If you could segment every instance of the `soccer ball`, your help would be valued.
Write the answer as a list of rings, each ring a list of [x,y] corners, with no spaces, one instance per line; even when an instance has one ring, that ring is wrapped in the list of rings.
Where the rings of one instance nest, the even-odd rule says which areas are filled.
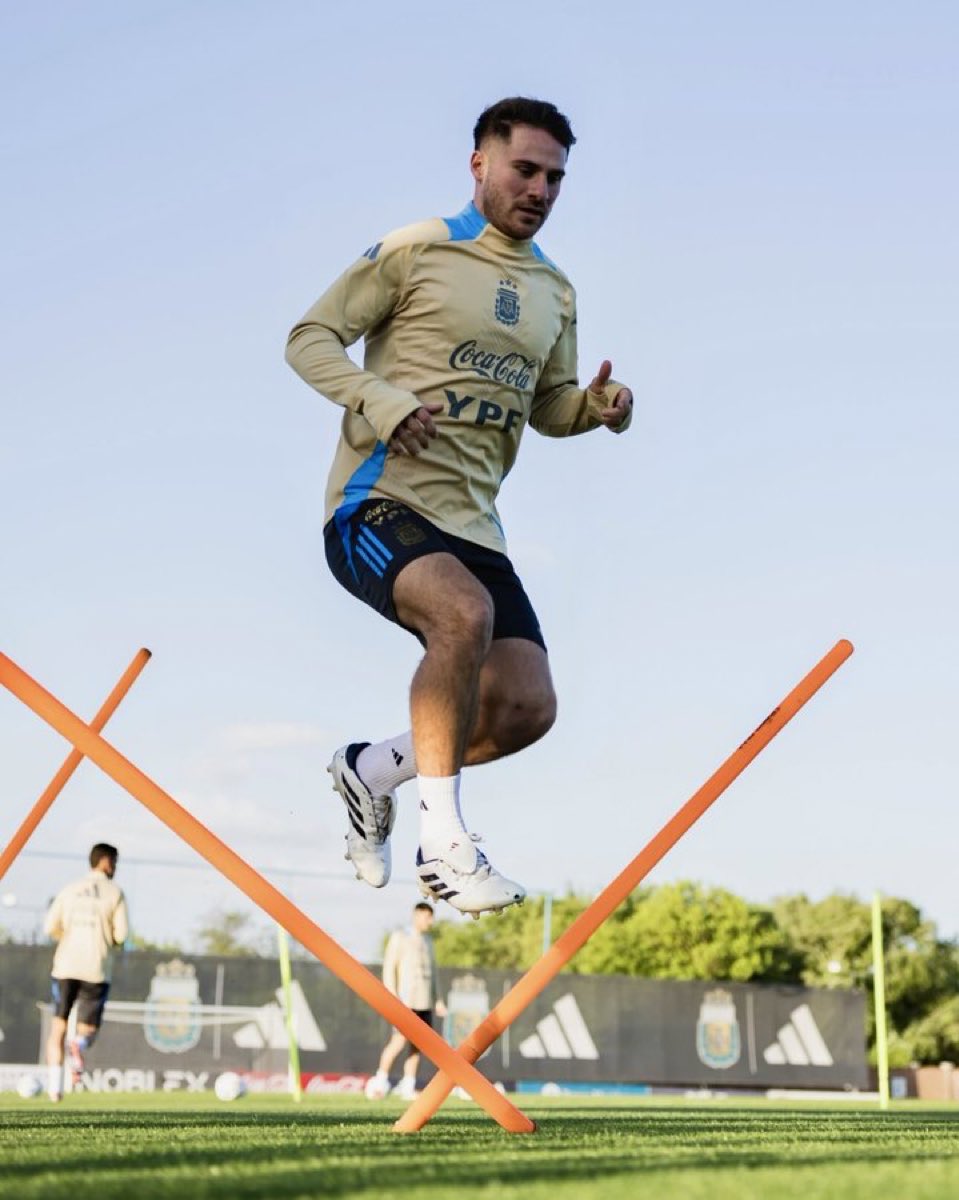
[[[234,1072],[224,1072],[217,1077],[214,1086],[215,1095],[222,1101],[233,1101],[245,1095],[247,1091],[246,1081],[241,1076]]]
[[[28,1099],[36,1097],[42,1090],[42,1085],[40,1081],[36,1076],[29,1074],[22,1074],[17,1081],[17,1092],[20,1097],[24,1099]]]
[[[389,1082],[379,1075],[373,1075],[367,1081],[364,1088],[364,1094],[368,1100],[380,1100],[385,1099],[391,1089]]]

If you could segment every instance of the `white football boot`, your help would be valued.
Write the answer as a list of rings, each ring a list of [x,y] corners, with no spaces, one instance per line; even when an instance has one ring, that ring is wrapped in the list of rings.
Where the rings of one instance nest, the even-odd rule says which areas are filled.
[[[378,1071],[365,1082],[364,1093],[367,1099],[372,1101],[385,1099],[391,1090],[391,1086],[388,1077]]]
[[[393,1088],[392,1095],[397,1098],[407,1101],[412,1101],[418,1094],[416,1086],[416,1080],[414,1076],[404,1075],[400,1082]]]
[[[353,863],[357,877],[375,888],[381,888],[388,882],[391,871],[391,855],[389,839],[396,817],[396,792],[378,796],[369,790],[356,771],[356,761],[359,754],[369,743],[351,743],[337,750],[327,769],[333,777],[333,789],[338,792],[346,806],[349,826],[346,836],[347,848],[345,858]]]
[[[522,885],[505,878],[492,866],[484,853],[477,849],[475,867],[469,872],[459,871],[441,858],[424,859],[421,848],[417,853],[416,868],[419,890],[425,896],[434,900],[445,900],[458,911],[471,914],[477,919],[482,912],[499,911],[513,904],[523,903],[526,893]],[[479,840],[474,834],[473,841]]]

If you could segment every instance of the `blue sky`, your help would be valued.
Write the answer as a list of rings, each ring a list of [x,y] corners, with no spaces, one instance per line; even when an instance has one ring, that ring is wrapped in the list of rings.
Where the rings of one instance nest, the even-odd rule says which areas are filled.
[[[469,196],[470,129],[480,109],[506,93],[544,95],[568,113],[578,136],[563,193],[538,240],[577,284],[583,378],[607,356],[638,398],[632,432],[554,442],[529,433],[500,503],[512,553],[546,629],[562,711],[552,734],[523,756],[467,774],[463,805],[498,866],[533,889],[601,888],[840,635],[856,643],[856,655],[651,877],[700,879],[763,902],[780,893],[884,890],[914,899],[947,936],[959,934],[955,897],[957,633],[957,213],[958,13],[949,3],[568,4],[486,4],[480,24],[440,4],[94,3],[4,7],[0,16],[3,229],[0,648],[83,715],[91,715],[140,644],[155,656],[107,732],[112,742],[255,864],[316,873],[279,880],[337,939],[367,957],[414,900],[415,804],[405,788],[395,842],[397,884],[380,894],[354,883],[342,858],[342,817],[323,770],[333,747],[401,730],[417,644],[348,598],[326,573],[321,540],[323,489],[339,415],[282,362],[286,331],[330,281],[382,232],[417,218],[455,213]],[[195,861],[193,854],[87,763],[32,841],[30,849],[83,856],[94,839],[116,840],[126,857]],[[209,909],[245,906],[211,871],[138,867],[123,874],[140,932],[188,939]],[[67,748],[11,697],[0,696],[0,838],[7,839]],[[0,922],[29,922],[75,864],[28,855],[0,885],[18,900]]]

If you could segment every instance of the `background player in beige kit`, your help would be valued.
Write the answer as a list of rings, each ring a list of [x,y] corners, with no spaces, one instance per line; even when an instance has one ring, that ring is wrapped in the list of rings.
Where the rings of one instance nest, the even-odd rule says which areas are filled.
[[[416,868],[421,892],[476,915],[523,900],[524,889],[495,870],[463,823],[459,802],[460,770],[514,753],[544,736],[555,720],[556,702],[544,640],[534,610],[509,560],[495,501],[502,480],[512,467],[525,425],[549,436],[569,436],[603,426],[620,433],[630,424],[631,390],[611,379],[611,363],[603,362],[588,388],[577,383],[575,293],[569,281],[533,241],[559,194],[573,137],[569,122],[551,103],[512,97],[485,109],[474,128],[473,200],[459,215],[400,228],[372,245],[322,296],[290,333],[286,358],[307,383],[346,409],[327,489],[326,553],[332,572],[347,590],[417,636],[426,649],[410,688],[411,731],[372,745],[354,742],[335,752],[329,771],[348,811],[347,853],[362,880],[380,887],[390,878],[389,836],[396,816],[396,787],[416,776],[421,822]],[[354,365],[345,350],[362,336],[365,340],[364,368]]]
[[[126,940],[128,929],[126,903],[122,891],[113,881],[118,859],[118,849],[108,844],[98,843],[91,850],[89,860],[91,869],[87,875],[64,888],[51,903],[44,924],[44,932],[58,943],[52,967],[52,993],[54,1012],[47,1045],[48,1093],[54,1101],[62,1097],[64,1048],[68,1019],[75,1004],[78,1016],[76,1034],[69,1044],[69,1061],[74,1084],[78,1083],[84,1066],[84,1053],[94,1041],[100,1026],[109,988],[112,951]]]
[[[440,1018],[446,1015],[446,1005],[439,996],[436,960],[430,932],[435,914],[429,904],[421,901],[414,906],[411,925],[408,929],[396,930],[390,935],[384,951],[382,977],[384,985],[418,1016],[432,1026],[434,1011]],[[412,1100],[416,1093],[416,1078],[420,1055],[400,1031],[395,1030],[381,1053],[376,1073],[366,1082],[365,1093],[368,1099],[382,1099],[390,1092],[390,1069],[402,1051],[408,1049],[401,1080],[392,1093],[402,1099]]]

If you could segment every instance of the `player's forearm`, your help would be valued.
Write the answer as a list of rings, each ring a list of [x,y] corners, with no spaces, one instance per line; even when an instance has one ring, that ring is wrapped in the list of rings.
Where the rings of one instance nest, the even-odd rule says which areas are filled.
[[[610,379],[603,393],[595,394],[588,388],[580,388],[577,383],[568,382],[538,393],[534,401],[529,422],[532,428],[544,436],[559,437],[574,436],[598,428],[603,424],[601,414],[614,400],[625,385]],[[631,418],[630,413],[613,432],[623,432],[629,425]]]
[[[572,385],[567,385],[552,392],[534,402],[529,422],[532,428],[544,436],[557,437],[574,436],[598,427],[600,423],[598,414],[599,406],[590,404],[588,390]]]
[[[382,442],[387,443],[399,423],[418,408],[421,402],[413,393],[393,386],[375,374],[359,367],[348,357],[343,343],[332,329],[315,322],[305,320],[294,327],[289,337],[286,350],[286,360],[305,382],[332,401],[364,417],[374,429]]]

